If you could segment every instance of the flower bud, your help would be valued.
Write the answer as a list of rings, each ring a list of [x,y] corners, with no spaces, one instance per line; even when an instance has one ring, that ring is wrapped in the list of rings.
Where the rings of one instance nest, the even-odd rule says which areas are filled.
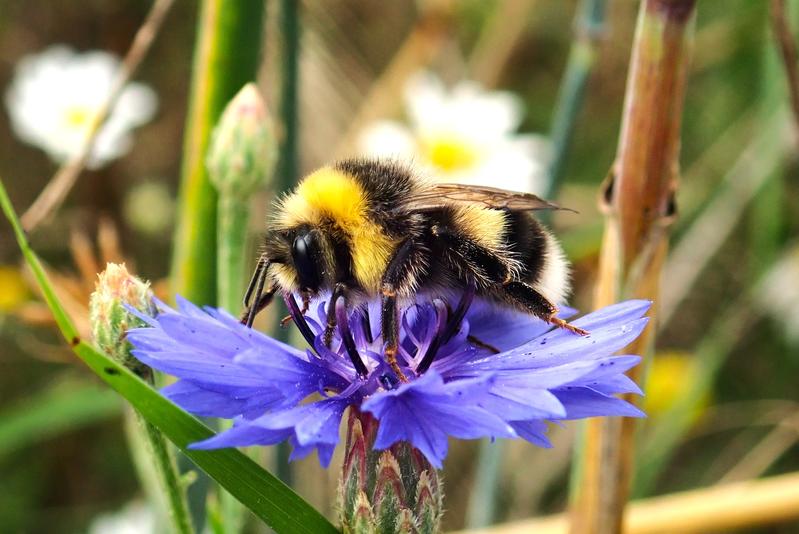
[[[437,472],[418,451],[406,443],[399,443],[384,451],[373,450],[378,422],[371,416],[351,407],[348,423],[347,448],[339,488],[338,501],[341,524],[344,532],[352,534],[382,533],[403,534],[408,533],[433,534],[438,532],[443,508],[443,500]]]
[[[95,289],[90,298],[90,321],[95,342],[103,350],[125,366],[141,374],[145,372],[145,367],[130,355],[130,345],[124,336],[129,329],[145,326],[143,321],[131,313],[125,306],[129,306],[148,315],[155,315],[155,309],[150,284],[139,279],[128,272],[124,264],[107,263],[106,270],[99,274]]]
[[[220,194],[246,198],[266,182],[276,158],[276,148],[274,130],[263,100],[254,83],[247,83],[227,105],[212,135],[207,161],[210,180]]]

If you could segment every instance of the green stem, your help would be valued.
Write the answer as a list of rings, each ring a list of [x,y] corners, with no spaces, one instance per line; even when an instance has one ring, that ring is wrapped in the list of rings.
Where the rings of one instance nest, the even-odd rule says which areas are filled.
[[[221,192],[219,198],[217,228],[217,285],[218,305],[235,315],[240,306],[243,292],[243,282],[247,229],[249,218],[248,202],[228,193]],[[219,510],[226,533],[240,532],[244,525],[245,515],[244,507],[226,491],[222,490],[219,496]],[[222,429],[231,427],[227,421],[222,421]]]
[[[275,193],[278,194],[289,189],[297,182],[299,177],[298,123],[298,100],[300,33],[299,1],[295,0],[281,0],[281,22],[282,54],[283,58],[280,112],[284,135],[283,141],[279,151],[280,157],[275,184]],[[287,484],[291,486],[292,474],[289,462],[290,450],[289,445],[285,442],[278,445],[275,457],[275,470],[279,478]],[[275,336],[287,342],[291,331],[282,329],[276,321],[273,330]]]
[[[234,315],[241,306],[246,255],[246,239],[250,212],[247,201],[239,199],[234,195],[221,193],[219,198],[217,226],[217,285],[218,305]]]
[[[497,500],[497,491],[505,445],[504,441],[491,442],[490,440],[482,440],[480,444],[479,456],[472,490],[470,495],[466,523],[467,529],[475,529],[487,527],[495,521]]]
[[[604,28],[604,20],[607,0],[582,0],[575,18],[575,37],[570,50],[566,68],[559,90],[550,132],[550,136],[553,146],[553,155],[550,167],[550,178],[545,198],[556,198],[561,183],[577,117],[582,107],[587,82],[596,61],[598,44]]]
[[[190,534],[194,532],[191,521],[185,491],[185,486],[180,477],[174,455],[162,433],[158,429],[148,422],[137,412],[131,409],[126,415],[126,431],[136,466],[145,489],[150,495],[151,501],[165,505],[172,533],[181,534]]]
[[[298,94],[299,72],[300,36],[299,4],[298,0],[281,0],[281,21],[282,53],[283,57],[282,70],[280,111],[284,132],[283,142],[279,152],[280,158],[275,185],[275,192],[279,193],[292,187],[298,181],[299,163],[298,138]]]
[[[204,0],[201,5],[183,153],[183,162],[171,279],[173,291],[198,304],[214,304],[216,297],[216,222],[217,196],[208,179],[205,160],[211,132],[226,104],[245,83],[255,78],[262,38],[264,0],[241,0],[233,3],[220,0]]]

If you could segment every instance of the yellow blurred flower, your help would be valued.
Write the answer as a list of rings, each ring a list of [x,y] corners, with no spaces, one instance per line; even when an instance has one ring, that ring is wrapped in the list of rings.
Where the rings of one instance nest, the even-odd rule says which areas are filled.
[[[670,351],[657,354],[651,363],[646,382],[644,404],[643,409],[651,418],[656,418],[665,414],[683,394],[693,379],[696,372],[697,362],[690,353],[677,351]],[[690,420],[695,421],[699,418],[710,403],[710,396],[708,393],[694,409]]]
[[[4,265],[0,265],[0,313],[13,311],[29,297],[29,294],[26,283],[19,269],[14,266]]]

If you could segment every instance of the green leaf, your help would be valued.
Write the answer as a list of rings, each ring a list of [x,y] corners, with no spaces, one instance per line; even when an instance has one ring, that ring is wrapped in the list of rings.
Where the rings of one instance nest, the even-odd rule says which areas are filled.
[[[198,420],[169,401],[127,369],[80,338],[74,325],[59,301],[38,258],[31,248],[0,179],[0,205],[12,225],[20,248],[40,287],[46,301],[52,312],[62,334],[77,355],[102,379],[125,398],[149,422],[155,426],[191,460],[278,533],[312,533],[338,532],[328,520],[280,481],[238,450],[201,451],[188,449],[189,444],[209,438],[214,433]]]

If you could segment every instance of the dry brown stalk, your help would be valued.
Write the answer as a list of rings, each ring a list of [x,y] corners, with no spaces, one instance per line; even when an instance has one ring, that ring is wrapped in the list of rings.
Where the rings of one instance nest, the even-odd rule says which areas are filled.
[[[31,231],[50,215],[63,201],[76,182],[86,165],[95,143],[96,138],[125,87],[147,54],[165,19],[175,0],[156,0],[146,18],[137,32],[116,76],[109,95],[98,110],[79,152],[61,166],[26,212],[21,217],[22,224],[26,231]]]
[[[799,472],[762,479],[725,484],[632,502],[624,520],[624,532],[628,534],[667,534],[677,532],[728,532],[735,529],[778,523],[799,518]],[[569,518],[565,513],[552,516],[526,520],[468,532],[468,534],[565,534],[569,527]]]
[[[785,0],[771,0],[770,18],[775,41],[780,51],[786,75],[791,105],[797,130],[799,130],[799,68],[797,50],[786,15]]]
[[[679,137],[687,66],[693,30],[695,0],[647,0],[641,4],[628,77],[622,126],[616,159],[603,192],[606,219],[595,302],[597,308],[628,298],[657,299],[661,268],[668,249],[668,227],[674,215],[674,197],[679,169]],[[633,454],[635,423],[633,419],[604,418],[588,421],[581,469],[573,492],[572,533],[615,533],[621,531],[625,503],[628,496]],[[638,340],[626,349],[627,353],[646,354],[653,341],[654,328],[650,325]],[[633,379],[639,381],[645,365],[640,365],[630,373]],[[654,306],[649,315],[654,319]]]

